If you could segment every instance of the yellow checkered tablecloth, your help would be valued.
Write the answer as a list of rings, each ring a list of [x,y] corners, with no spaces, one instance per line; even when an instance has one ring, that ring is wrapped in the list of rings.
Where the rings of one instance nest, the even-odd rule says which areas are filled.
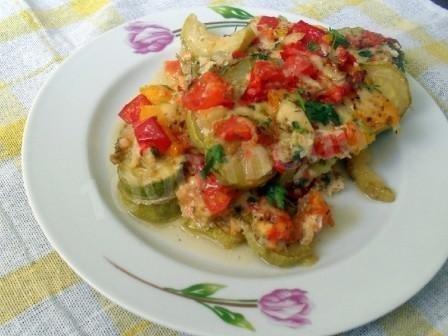
[[[24,192],[20,163],[22,131],[33,100],[38,90],[62,61],[79,46],[105,31],[119,24],[162,9],[181,6],[222,4],[226,1],[177,0],[0,0],[0,336],[25,335],[182,335],[182,333],[165,328],[139,318],[108,301],[85,283],[65,264],[47,241],[33,216]],[[393,0],[389,1],[337,0],[328,1],[320,0],[254,0],[250,1],[229,1],[225,3],[272,8],[295,12],[323,21],[333,27],[339,27],[342,22],[347,22],[352,26],[360,25],[396,38],[402,43],[407,56],[408,70],[432,95],[444,112],[448,114],[448,12],[426,0]],[[431,282],[409,302],[379,320],[345,334],[352,336],[359,335],[424,336],[448,335],[448,262]]]

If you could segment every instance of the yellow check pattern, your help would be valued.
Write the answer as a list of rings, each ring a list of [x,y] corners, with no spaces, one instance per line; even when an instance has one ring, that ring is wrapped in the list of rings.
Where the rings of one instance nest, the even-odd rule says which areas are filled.
[[[180,1],[171,0],[149,1],[132,4],[125,0],[1,0],[0,5],[0,274],[0,336],[13,335],[150,335],[175,336],[183,334],[141,319],[112,303],[85,284],[65,263],[47,242],[31,213],[23,189],[20,162],[23,129],[35,95],[50,74],[75,48],[116,25],[163,8],[177,7]],[[444,111],[448,114],[448,13],[427,0],[394,0],[390,1],[344,0],[273,0],[231,1],[212,0],[201,2],[205,5],[232,4],[274,8],[299,13],[339,27],[341,22],[348,22],[352,25],[361,25],[397,38],[402,42],[408,61],[408,71],[425,86]],[[379,320],[343,335],[436,336],[448,335],[448,265],[445,266],[428,286],[406,304]],[[186,0],[180,3],[185,6],[199,1]]]

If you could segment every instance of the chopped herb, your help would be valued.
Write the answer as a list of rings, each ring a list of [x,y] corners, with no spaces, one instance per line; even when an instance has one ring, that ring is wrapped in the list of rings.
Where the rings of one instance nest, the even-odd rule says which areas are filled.
[[[396,49],[398,53],[398,56],[392,58],[392,62],[398,67],[400,71],[405,72],[405,66],[406,62],[404,56],[404,52],[400,49]]]
[[[325,125],[329,124],[330,122],[336,125],[340,125],[340,119],[333,106],[331,105],[313,101],[307,101],[305,104],[305,112],[308,118],[312,122],[319,122]]]
[[[380,91],[379,89],[379,85],[372,83],[366,83],[364,82],[359,85],[360,88],[364,88],[371,92],[374,91]]]
[[[337,30],[330,28],[329,31],[331,38],[332,43],[331,45],[333,49],[335,49],[339,46],[342,46],[347,47],[349,44],[348,40],[346,38],[342,33]]]
[[[305,110],[305,102],[301,95],[302,92],[299,91],[301,89],[299,89],[297,93],[296,96],[296,101],[295,103],[300,107],[301,107],[302,110]]]
[[[299,188],[303,188],[308,185],[309,182],[308,179],[304,178],[300,178],[299,180],[294,180],[294,186],[298,187]]]
[[[302,151],[301,149],[298,149],[293,152],[293,156],[292,157],[293,161],[299,161],[301,159],[301,155]]]
[[[320,46],[316,42],[312,41],[307,44],[307,46],[308,50],[314,52],[318,51],[319,49],[320,51]]]
[[[219,144],[217,144],[208,149],[206,153],[205,160],[205,165],[201,171],[200,174],[202,178],[206,178],[210,171],[215,168],[216,165],[224,162],[225,160],[225,155],[223,146]]]
[[[248,195],[247,202],[252,203],[254,203],[258,201],[258,197],[254,196],[255,195],[250,195],[249,197]]]
[[[367,49],[363,50],[362,50],[358,52],[359,56],[369,58],[371,58],[373,55],[371,51]]]
[[[266,196],[269,202],[273,205],[279,208],[284,209],[285,207],[286,194],[287,192],[285,188],[279,184],[273,184],[268,187]]]
[[[328,185],[331,181],[331,173],[327,173],[322,175],[321,176],[320,178],[322,182],[326,185]]]
[[[293,130],[302,134],[305,133],[307,133],[307,130],[301,127],[300,123],[296,121],[294,121],[293,120],[292,125]]]
[[[155,158],[157,158],[161,156],[161,155],[158,149],[153,147],[150,148],[151,152]]]
[[[269,56],[267,52],[258,52],[260,53],[255,53],[250,56],[254,59],[263,60],[268,60],[269,58]]]
[[[272,119],[270,118],[266,118],[268,119],[265,119],[261,121],[260,120],[259,126],[264,128],[268,128],[272,122]]]

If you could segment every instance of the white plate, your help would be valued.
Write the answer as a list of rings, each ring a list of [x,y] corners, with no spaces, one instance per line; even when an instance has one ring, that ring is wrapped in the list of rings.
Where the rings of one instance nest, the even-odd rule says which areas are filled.
[[[23,152],[24,177],[30,203],[39,222],[51,242],[67,262],[90,284],[114,301],[144,318],[199,335],[251,335],[250,325],[258,335],[327,335],[354,328],[379,317],[403,303],[424,286],[442,265],[448,254],[448,236],[446,194],[448,183],[448,124],[443,114],[423,88],[410,77],[413,104],[403,121],[399,136],[385,133],[374,146],[376,166],[398,193],[397,200],[391,204],[376,203],[364,197],[350,184],[343,192],[331,199],[337,226],[323,233],[317,246],[321,261],[308,268],[278,269],[257,260],[244,247],[231,251],[225,251],[209,242],[196,239],[171,227],[163,228],[146,225],[131,218],[114,200],[115,172],[109,160],[118,120],[117,112],[136,93],[139,86],[148,82],[160,68],[166,59],[173,58],[180,45],[179,38],[173,35],[190,12],[196,13],[202,21],[213,22],[210,27],[229,33],[245,14],[234,10],[231,15],[241,17],[225,19],[208,7],[160,12],[108,32],[70,57],[48,81],[36,101],[26,127]],[[245,8],[252,15],[282,15],[297,21],[300,16],[268,10]],[[182,297],[177,290],[201,283],[218,284],[189,289],[205,297]],[[136,43],[143,37],[147,43],[156,29],[162,37],[149,46]],[[275,314],[284,321],[274,321]],[[157,24],[166,28],[154,27],[149,24]],[[138,36],[131,35],[143,29]]]

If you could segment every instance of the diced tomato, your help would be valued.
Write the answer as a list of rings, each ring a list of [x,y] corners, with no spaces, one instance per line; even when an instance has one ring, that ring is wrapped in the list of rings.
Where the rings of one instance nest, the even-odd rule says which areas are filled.
[[[281,162],[282,161],[275,160],[274,162],[274,166],[273,166],[276,171],[281,174],[285,172],[287,167],[286,167],[285,163]]]
[[[183,95],[182,100],[183,105],[188,109],[195,111],[209,108],[220,105],[228,107],[233,107],[232,94],[232,87],[221,77],[213,72],[210,71],[205,73],[200,77],[194,81],[190,89]]]
[[[289,57],[285,60],[283,74],[284,72],[285,77],[290,78],[298,78],[304,75],[308,76],[313,77],[317,75],[318,71],[314,66],[308,57],[304,55],[297,54],[297,55]]]
[[[254,46],[260,43],[260,41],[259,37],[256,37],[250,44],[250,46]]]
[[[289,214],[285,211],[277,208],[268,203],[267,199],[262,197],[261,201],[249,205],[249,209],[253,212],[254,216],[261,219],[260,221],[256,221],[254,229],[258,235],[264,236],[267,240],[267,246],[274,247],[280,241],[289,242],[298,240],[300,238],[296,233],[300,234],[300,230],[297,230],[293,221]]]
[[[303,36],[302,41],[306,44],[307,44],[312,41],[313,42],[319,43],[320,42],[322,37],[326,34],[326,31],[322,29],[307,23],[302,20],[300,20],[300,21],[294,24],[291,28],[291,32],[295,33],[298,32],[306,34]]]
[[[335,85],[324,91],[318,98],[322,101],[326,103],[335,104],[341,103],[344,97],[348,95],[348,94],[352,92],[352,87],[347,83],[340,85],[339,86]]]
[[[280,54],[281,54],[282,59],[285,60],[291,56],[295,56],[299,54],[302,55],[306,53],[306,45],[302,42],[304,41],[299,40],[299,41],[293,43],[285,44],[283,48]]]
[[[373,32],[365,30],[364,30],[361,35],[360,42],[360,47],[363,48],[374,47],[386,42],[387,40],[384,36],[378,33]]]
[[[258,135],[258,139],[257,143],[262,145],[265,146],[269,146],[275,143],[275,139],[273,135],[267,133],[262,131],[258,131],[257,133]]]
[[[214,215],[222,214],[224,212],[228,209],[231,202],[235,195],[235,191],[228,187],[221,185],[217,180],[215,176],[209,175],[203,185],[202,190],[203,199],[208,210]]]
[[[166,132],[158,122],[156,117],[151,117],[138,124],[134,129],[136,138],[139,144],[142,152],[143,151],[148,148],[152,148],[157,149],[161,153],[165,153],[170,147],[172,142]]]
[[[178,74],[180,71],[180,62],[177,60],[168,60],[170,61],[165,61],[165,71],[168,75],[172,76]]]
[[[270,220],[273,225],[267,234],[267,239],[273,241],[280,241],[278,240],[290,241],[293,239],[294,235],[293,236],[294,228],[294,224],[290,216],[286,212],[280,211],[276,212],[271,216]]]
[[[281,69],[273,63],[268,61],[258,60],[260,61],[256,61],[251,72],[248,86],[245,92],[242,97],[242,101],[248,103],[256,102],[266,100],[269,89],[277,89],[285,87],[285,77]]]
[[[246,56],[246,52],[239,50],[237,50],[232,53],[232,57],[236,59],[238,58],[242,58]]]
[[[214,133],[219,137],[227,141],[247,141],[252,139],[255,128],[251,121],[245,118],[236,116],[232,116],[228,119],[216,122],[214,126]]]
[[[336,48],[336,52],[338,63],[338,68],[346,72],[353,66],[356,61],[356,58],[345,48],[341,46],[338,46],[337,50]]]
[[[320,131],[316,132],[312,152],[313,155],[321,159],[328,159],[342,155],[343,155],[346,150],[347,140],[346,135],[343,129],[336,129],[331,131]]]
[[[323,197],[322,193],[312,188],[305,196],[302,200],[298,212],[297,217],[304,217],[312,215],[318,216],[322,216],[322,225],[333,225],[334,223],[331,213],[331,210],[324,197]]]
[[[126,123],[134,125],[135,123],[139,122],[139,117],[141,108],[146,105],[150,105],[150,101],[142,94],[140,94],[137,96],[127,104],[126,104],[120,112],[119,115]]]
[[[346,157],[352,151],[356,151],[362,149],[366,144],[366,138],[360,129],[353,123],[348,123],[331,130],[323,130],[315,132],[315,137],[313,145],[312,154],[320,159],[330,159],[334,157]]]
[[[276,17],[266,16],[262,16],[259,21],[257,25],[258,30],[259,29],[264,27],[262,26],[266,26],[271,28],[275,28],[277,27],[279,23],[279,19]]]

